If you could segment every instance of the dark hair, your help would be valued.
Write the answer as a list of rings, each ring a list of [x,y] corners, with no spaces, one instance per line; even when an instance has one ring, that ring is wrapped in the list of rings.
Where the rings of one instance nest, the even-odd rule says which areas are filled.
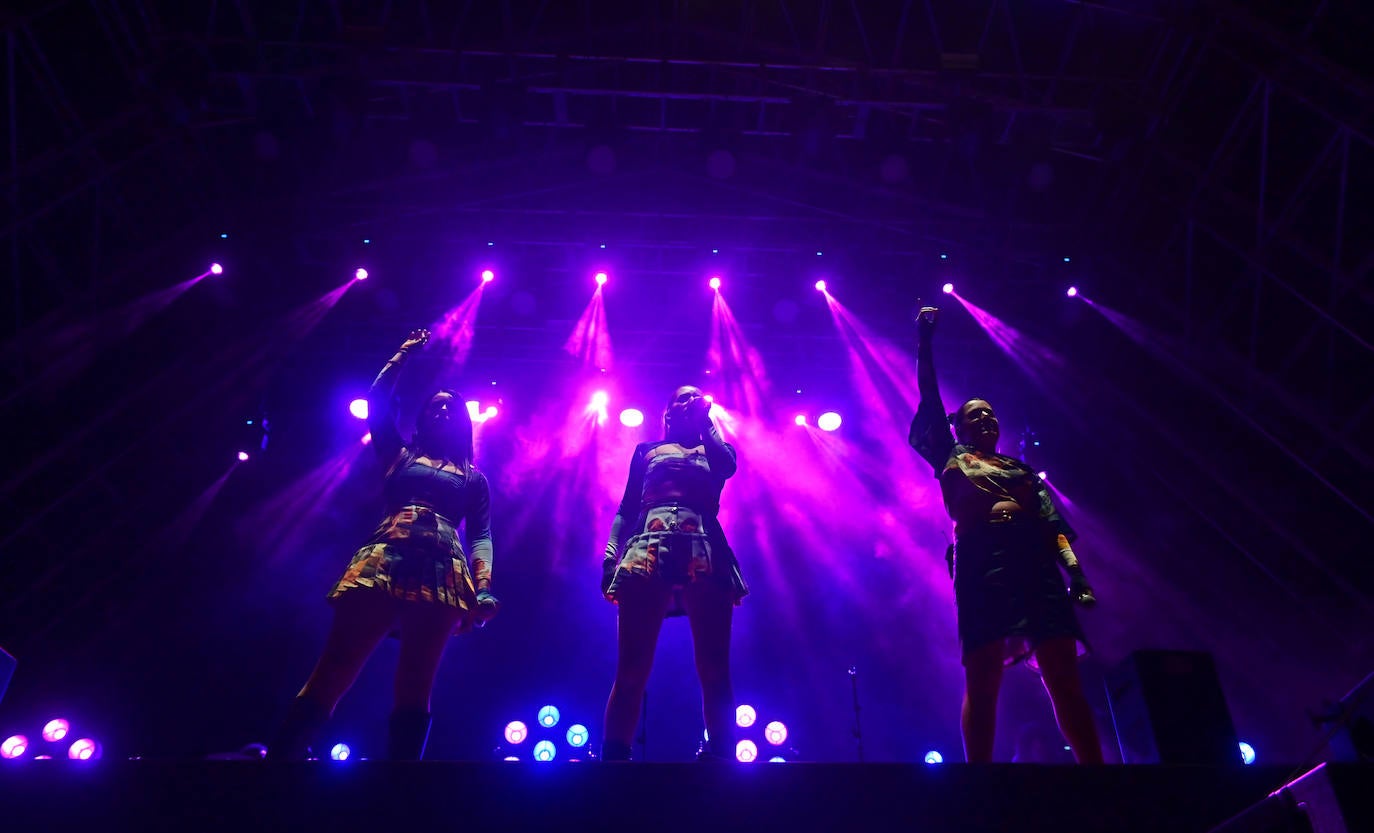
[[[418,447],[421,436],[421,428],[432,406],[434,397],[441,393],[448,393],[458,405],[458,415],[455,419],[458,435],[454,461],[458,463],[465,474],[469,473],[473,465],[475,456],[474,433],[473,424],[464,399],[457,391],[447,388],[440,388],[422,405],[417,420],[416,430],[400,462],[402,466],[407,465],[418,456]]]
[[[959,407],[946,415],[947,422],[953,427],[957,428],[961,420],[961,415],[964,408],[972,401],[988,401],[982,397],[971,397],[963,402]]]

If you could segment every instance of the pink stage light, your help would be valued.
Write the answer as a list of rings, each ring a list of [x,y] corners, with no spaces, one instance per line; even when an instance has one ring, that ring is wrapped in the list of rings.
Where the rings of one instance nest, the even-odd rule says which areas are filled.
[[[101,755],[101,750],[99,745],[95,740],[88,738],[82,738],[75,741],[69,748],[68,753],[68,757],[73,760],[91,760],[98,759]]]
[[[1078,296],[1078,290],[1076,286],[1070,286],[1066,291],[1066,296],[1072,298]]]
[[[823,293],[827,292],[827,286],[826,281],[822,279],[815,282],[815,289]]]
[[[788,734],[785,724],[779,721],[772,721],[765,728],[765,739],[772,745],[776,746],[780,745],[786,741]]]
[[[249,460],[250,456],[246,451],[239,451],[237,455],[237,459],[241,462],[245,462]]]
[[[360,280],[365,280],[369,277],[368,271],[364,268],[357,268],[354,275],[355,280],[362,281]]]
[[[595,391],[591,397],[590,404],[593,409],[599,410],[603,410],[607,407],[609,400],[608,394],[604,391]]]
[[[794,423],[798,426],[805,426],[807,423],[807,417],[803,414],[797,414],[794,418]]]
[[[714,290],[719,290],[721,283],[721,278],[718,276],[714,276],[710,278],[709,283],[710,288]]]
[[[29,743],[28,738],[23,735],[13,735],[3,741],[0,745],[0,758],[5,759],[15,759],[24,755],[28,749]]]
[[[1048,475],[1047,471],[1038,471],[1038,477],[1042,480],[1048,480]]]
[[[210,273],[214,275],[219,275],[223,273],[223,268],[221,264],[217,263],[212,263],[209,269]]]
[[[622,425],[632,428],[641,426],[644,422],[644,415],[642,411],[632,408],[621,410],[619,415],[619,419]]]
[[[509,744],[517,745],[523,742],[527,739],[529,734],[528,727],[522,721],[512,721],[506,725],[504,732],[505,739]]]
[[[945,283],[942,287],[942,292],[946,294],[952,294],[954,291],[954,285],[951,283]]]
[[[372,440],[372,436],[370,432],[368,432],[361,438],[361,442],[364,446],[370,444]]]
[[[737,707],[736,712],[736,719],[737,725],[741,728],[747,728],[753,725],[756,721],[757,717],[755,709],[751,706],[746,704]]]
[[[494,271],[490,269],[486,269],[481,272],[481,278],[483,282],[490,282],[494,280],[495,276]]]
[[[833,411],[821,414],[817,420],[817,425],[822,431],[832,432],[836,430],[840,427],[842,421],[839,414]]]
[[[358,398],[351,401],[349,405],[349,411],[351,415],[360,420],[367,420],[369,413],[369,409],[367,400],[363,398]]]
[[[736,757],[739,762],[748,763],[754,762],[758,756],[758,749],[756,744],[751,740],[746,739],[738,742],[736,748]]]
[[[597,272],[594,277],[595,281],[598,285],[605,285],[608,279],[608,275],[604,272]]]
[[[66,719],[56,718],[47,722],[44,726],[41,733],[43,740],[50,742],[58,742],[64,740],[68,735],[70,731],[70,724]]]

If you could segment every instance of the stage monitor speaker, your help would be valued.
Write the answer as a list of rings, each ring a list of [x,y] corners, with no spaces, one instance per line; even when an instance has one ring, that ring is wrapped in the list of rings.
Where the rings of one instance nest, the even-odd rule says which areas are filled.
[[[4,696],[10,681],[17,666],[17,660],[0,646],[0,701],[3,701]]]
[[[1230,766],[1242,764],[1239,742],[1211,655],[1205,652],[1161,650],[1138,650],[1106,674],[1106,685],[1111,712],[1124,764],[1153,763]]]

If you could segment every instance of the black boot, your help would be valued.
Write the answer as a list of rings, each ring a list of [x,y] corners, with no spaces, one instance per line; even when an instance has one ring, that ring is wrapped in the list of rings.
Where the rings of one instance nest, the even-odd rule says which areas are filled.
[[[720,761],[731,761],[735,759],[733,741],[728,745],[707,740],[702,742],[696,760],[705,762]]]
[[[431,726],[431,713],[415,709],[398,709],[392,712],[389,722],[388,755],[389,760],[422,760]]]
[[[600,759],[603,761],[616,761],[627,762],[631,760],[631,749],[630,745],[607,740],[602,743]]]
[[[320,731],[329,717],[329,711],[323,704],[309,698],[297,697],[288,708],[287,715],[274,734],[269,744],[266,756],[268,760],[306,760],[312,756],[312,747],[316,742]]]

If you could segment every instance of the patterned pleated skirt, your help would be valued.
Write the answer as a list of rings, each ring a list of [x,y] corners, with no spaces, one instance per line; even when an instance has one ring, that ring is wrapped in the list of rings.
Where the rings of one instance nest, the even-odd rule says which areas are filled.
[[[364,590],[384,592],[399,600],[442,605],[465,611],[461,624],[467,624],[476,608],[476,594],[468,562],[454,524],[428,507],[412,505],[403,507],[383,520],[367,544],[355,552],[345,572],[329,592],[328,598],[333,601],[346,593]]]

